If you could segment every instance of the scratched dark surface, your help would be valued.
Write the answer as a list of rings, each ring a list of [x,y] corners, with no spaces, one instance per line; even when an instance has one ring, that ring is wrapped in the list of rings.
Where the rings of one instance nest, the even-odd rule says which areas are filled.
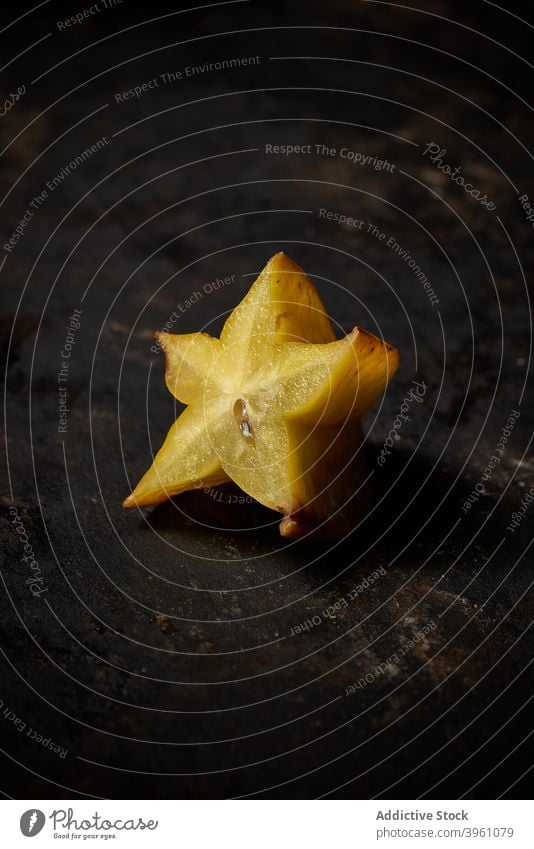
[[[532,505],[512,531],[509,525],[534,481],[530,444],[534,422],[529,392],[530,306],[526,287],[534,260],[533,233],[518,196],[533,197],[531,21],[519,5],[506,6],[525,23],[487,3],[456,4],[443,1],[413,11],[380,4],[230,4],[142,24],[148,13],[123,4],[61,31],[56,25],[74,10],[50,4],[0,33],[8,66],[2,72],[2,100],[23,83],[27,90],[0,119],[2,242],[5,247],[32,201],[83,151],[105,136],[106,140],[43,199],[12,250],[1,249],[2,344],[6,365],[6,464],[1,503],[3,540],[0,691],[1,791],[15,798],[119,798],[334,797],[445,798],[525,795],[532,761],[527,738],[531,731]],[[177,412],[164,384],[162,356],[151,352],[152,336],[178,309],[175,332],[217,331],[266,260],[282,248],[312,275],[341,334],[358,324],[380,333],[401,351],[401,367],[381,406],[365,419],[377,506],[361,528],[335,547],[281,542],[275,515],[256,504],[235,502],[236,490],[193,494],[144,513],[122,511],[121,501],[146,467]],[[69,318],[75,309],[82,311],[69,358],[67,432],[58,434],[58,378]],[[413,379],[428,386],[422,404],[414,402],[383,468],[376,459]],[[447,150],[441,160],[462,172],[495,209],[470,196],[423,153],[430,141]],[[224,59],[258,56],[260,61],[163,83],[160,75]],[[32,596],[12,506],[39,566],[41,595]],[[520,413],[499,458],[467,512],[461,507],[480,482],[514,410]],[[440,302],[433,304],[407,260],[386,244],[390,236],[420,265]],[[310,154],[267,155],[265,144],[312,145]],[[342,157],[343,148],[390,163],[381,169]],[[155,78],[161,81],[136,97],[117,102],[115,95]],[[361,228],[320,217],[321,208],[356,218]],[[206,283],[234,275],[233,283],[207,292]],[[315,152],[315,144],[337,149],[335,155]],[[153,17],[170,11],[151,4]]]

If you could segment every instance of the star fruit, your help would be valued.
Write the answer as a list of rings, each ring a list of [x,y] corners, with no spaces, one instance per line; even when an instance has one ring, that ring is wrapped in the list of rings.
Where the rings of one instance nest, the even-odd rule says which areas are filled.
[[[188,490],[213,487],[231,481],[263,505],[283,514],[279,529],[282,536],[296,538],[310,534],[335,539],[352,530],[370,505],[360,420],[381,395],[398,367],[398,350],[358,326],[339,341],[315,287],[303,270],[283,253],[278,253],[269,261],[239,305],[227,319],[219,340],[201,332],[182,335],[163,333],[155,334],[166,356],[166,386],[186,408],[172,426],[150,468],[124,503],[125,507],[155,505]]]

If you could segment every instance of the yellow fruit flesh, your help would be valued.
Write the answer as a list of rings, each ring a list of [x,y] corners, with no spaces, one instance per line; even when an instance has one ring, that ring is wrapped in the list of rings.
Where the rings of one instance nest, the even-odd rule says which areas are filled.
[[[189,405],[174,424],[148,472],[124,503],[125,507],[153,505],[188,489],[218,485],[231,479],[262,504],[285,514],[280,527],[283,535],[298,537],[323,524],[327,535],[338,536],[348,531],[363,512],[368,495],[364,492],[354,495],[366,475],[360,449],[362,435],[359,420],[380,395],[398,367],[397,351],[373,335],[356,328],[347,337],[336,342],[332,326],[313,284],[299,267],[281,253],[273,257],[224,326],[220,341],[203,334],[174,335],[158,334],[167,358],[166,383],[177,399]]]
[[[174,423],[169,431],[162,447],[156,455],[152,465],[138,484],[134,491],[123,503],[124,507],[144,506],[161,503],[171,497],[191,489],[219,485],[228,481],[228,477],[223,471],[213,447],[202,411],[190,405]]]

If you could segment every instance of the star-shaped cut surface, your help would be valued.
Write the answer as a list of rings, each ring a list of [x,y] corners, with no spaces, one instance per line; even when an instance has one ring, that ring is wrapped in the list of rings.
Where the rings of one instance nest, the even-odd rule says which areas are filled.
[[[285,515],[279,527],[283,536],[300,537],[318,529],[323,536],[340,536],[350,530],[366,508],[368,497],[361,447],[362,439],[360,419],[383,392],[398,366],[398,352],[381,339],[357,327],[344,338],[338,341],[317,291],[302,269],[281,252],[270,260],[240,304],[228,317],[219,340],[203,333],[180,335],[164,333],[156,334],[167,359],[166,385],[175,398],[187,406],[170,430],[150,469],[125,501],[124,507],[155,505],[188,490],[216,486],[231,480],[262,504]]]

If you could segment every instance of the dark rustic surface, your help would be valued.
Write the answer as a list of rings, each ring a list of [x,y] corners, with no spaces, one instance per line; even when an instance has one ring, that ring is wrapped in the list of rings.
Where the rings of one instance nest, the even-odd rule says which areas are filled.
[[[533,196],[530,25],[487,3],[454,4],[442,0],[413,11],[375,3],[283,5],[231,4],[136,26],[142,12],[122,5],[60,32],[55,24],[74,11],[42,9],[2,32],[5,97],[23,83],[28,90],[1,120],[2,245],[9,239],[30,203],[69,162],[104,135],[109,142],[70,173],[44,200],[2,266],[2,343],[6,358],[8,476],[2,494],[3,562],[1,708],[2,792],[18,798],[97,797],[396,797],[521,796],[528,780],[532,682],[528,638],[532,617],[530,544],[534,506],[513,532],[506,529],[534,481],[529,445],[534,421],[526,383],[530,366],[530,306],[525,286],[533,264],[533,233],[517,196]],[[270,255],[283,248],[313,276],[340,332],[358,324],[380,333],[401,351],[401,367],[380,408],[365,420],[378,505],[361,529],[336,547],[294,545],[278,538],[275,515],[254,504],[231,503],[234,490],[192,494],[144,514],[122,511],[121,501],[146,467],[177,412],[164,384],[162,355],[151,352],[152,336],[182,304],[175,332],[217,331]],[[215,70],[154,87],[137,98],[117,103],[115,94],[184,67],[245,55],[262,57],[250,67]],[[58,433],[58,382],[68,321],[74,309],[83,310],[69,362],[67,433]],[[375,461],[413,379],[428,385],[423,404],[415,404],[383,469]],[[423,151],[433,140],[497,209],[488,209],[443,174]],[[461,507],[482,477],[513,409],[521,412],[499,462],[467,514]],[[13,520],[15,505],[48,591],[34,598],[26,582],[30,572]],[[390,236],[420,264],[440,301],[434,306],[407,263],[385,243]],[[389,161],[391,170],[355,164],[338,154],[342,148]],[[379,569],[383,574],[332,617],[323,614]],[[312,154],[267,155],[265,144],[312,144]],[[322,207],[364,221],[361,229],[319,217]],[[68,752],[64,757],[27,736],[30,727]],[[233,275],[234,281],[207,294],[204,284]],[[310,619],[321,624],[291,636],[294,627]],[[315,144],[336,148],[337,156],[315,154]],[[409,640],[423,628],[429,632],[410,649]]]

